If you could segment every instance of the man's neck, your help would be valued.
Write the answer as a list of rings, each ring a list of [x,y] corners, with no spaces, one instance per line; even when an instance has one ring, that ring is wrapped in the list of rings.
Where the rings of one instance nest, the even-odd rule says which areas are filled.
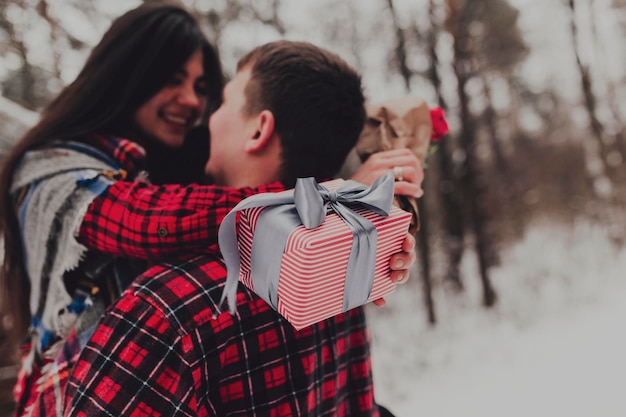
[[[250,187],[255,188],[262,185],[278,181],[280,181],[280,161],[275,158],[252,158],[245,161],[237,170],[233,170],[228,177],[223,179],[224,185],[234,188],[239,188]]]

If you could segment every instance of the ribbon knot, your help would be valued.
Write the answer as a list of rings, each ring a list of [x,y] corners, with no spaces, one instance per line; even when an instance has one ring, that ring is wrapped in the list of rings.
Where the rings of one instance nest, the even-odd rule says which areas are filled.
[[[251,251],[251,278],[255,292],[277,310],[278,286],[282,256],[290,233],[301,224],[308,229],[318,228],[323,222],[329,208],[342,218],[353,234],[353,241],[349,257],[344,288],[343,311],[365,304],[369,298],[374,278],[377,241],[377,231],[373,224],[345,204],[354,204],[366,208],[382,216],[387,216],[391,213],[394,185],[393,174],[389,173],[377,179],[370,187],[351,180],[345,181],[337,190],[330,190],[316,182],[314,178],[298,178],[294,189],[278,193],[259,194],[248,198],[239,203],[225,218],[221,224],[218,236],[219,244],[228,272],[227,280],[220,302],[220,307],[227,298],[231,314],[235,309],[235,301],[241,261],[237,244],[237,238],[235,225],[236,213],[241,210],[257,207],[266,207],[259,216],[254,234]]]
[[[394,182],[393,175],[389,173],[379,178],[369,187],[351,180],[346,181],[337,190],[330,190],[316,182],[313,177],[297,179],[294,191],[294,203],[302,224],[308,229],[317,228],[323,223],[327,212],[327,202],[331,209],[341,216],[341,212],[352,211],[344,204],[351,203],[356,203],[380,215],[385,216],[389,215],[392,204]]]

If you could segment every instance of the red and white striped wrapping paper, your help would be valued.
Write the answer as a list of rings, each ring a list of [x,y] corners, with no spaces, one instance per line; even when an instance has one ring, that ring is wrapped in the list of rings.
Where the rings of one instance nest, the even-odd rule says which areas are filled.
[[[331,317],[342,312],[345,274],[353,239],[351,230],[336,213],[329,213],[321,226],[315,229],[307,229],[303,226],[296,227],[289,235],[282,260],[278,289],[278,312],[284,317],[298,330]],[[394,206],[389,216],[384,217],[365,209],[355,209],[357,213],[371,221],[377,229],[378,239],[373,287],[368,302],[377,299],[393,292],[396,286],[390,279],[390,256],[400,251],[410,223],[411,214]],[[264,208],[253,208],[240,211],[238,240],[241,257],[240,281],[254,291],[250,270],[251,247],[257,220]],[[337,189],[344,180],[334,180],[321,184],[330,189]]]

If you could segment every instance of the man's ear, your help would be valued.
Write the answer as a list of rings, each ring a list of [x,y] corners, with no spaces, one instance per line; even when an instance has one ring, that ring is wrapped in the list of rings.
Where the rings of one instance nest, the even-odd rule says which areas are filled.
[[[245,151],[252,153],[258,152],[266,148],[266,147],[274,136],[275,130],[274,132],[275,121],[273,113],[268,110],[263,110],[256,116],[257,122],[256,130],[248,139],[245,144]]]

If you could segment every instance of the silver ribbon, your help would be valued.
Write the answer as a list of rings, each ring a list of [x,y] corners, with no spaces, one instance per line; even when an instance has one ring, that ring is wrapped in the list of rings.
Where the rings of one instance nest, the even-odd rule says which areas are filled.
[[[327,213],[331,210],[341,217],[353,233],[353,240],[347,267],[344,288],[343,312],[367,302],[371,292],[374,277],[377,240],[377,231],[372,223],[349,208],[346,204],[355,204],[368,209],[382,216],[388,216],[392,207],[394,184],[393,174],[389,173],[377,179],[370,187],[351,180],[346,181],[336,190],[329,190],[316,182],[314,178],[297,178],[295,189],[276,193],[257,194],[242,201],[225,217],[220,227],[218,238],[219,244],[227,269],[227,278],[220,302],[220,307],[227,298],[231,314],[236,310],[236,296],[241,261],[237,243],[236,224],[236,213],[241,210],[259,207],[266,207],[259,216],[254,234],[251,251],[251,279],[256,293],[277,310],[278,294],[278,284],[282,258],[289,234],[297,227],[303,225],[308,229],[318,228],[323,222]]]

